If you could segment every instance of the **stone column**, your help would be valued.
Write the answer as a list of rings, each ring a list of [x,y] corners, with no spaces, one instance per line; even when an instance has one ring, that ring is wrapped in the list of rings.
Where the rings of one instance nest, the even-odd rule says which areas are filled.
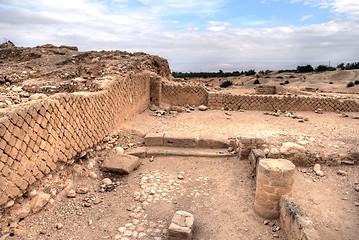
[[[256,193],[254,205],[254,210],[259,216],[270,219],[274,219],[279,217],[279,205],[280,199],[282,195],[291,195],[294,178],[295,165],[291,161],[284,159],[262,159],[259,163],[257,168],[256,189]]]

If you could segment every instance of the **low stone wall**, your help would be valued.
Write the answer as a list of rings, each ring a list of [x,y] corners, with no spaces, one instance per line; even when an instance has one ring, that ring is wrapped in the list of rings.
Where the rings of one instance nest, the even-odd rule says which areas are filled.
[[[270,85],[263,85],[255,87],[255,90],[256,94],[266,95],[267,94],[276,94],[277,90],[277,87],[273,85],[274,86]]]
[[[74,157],[80,152],[98,143],[108,134],[114,130],[128,118],[148,108],[150,97],[150,73],[142,73],[115,80],[104,91],[92,93],[61,93],[40,101],[33,101],[9,112],[3,113],[0,119],[0,157],[0,206],[10,200],[22,195],[30,185],[52,171],[56,170],[58,162],[66,162]]]
[[[347,112],[359,112],[359,100],[351,99],[344,99],[325,97],[300,96],[288,95],[236,95],[228,93],[214,92],[209,92],[201,85],[190,83],[183,83],[168,81],[162,81],[160,93],[161,102],[173,105],[181,106],[188,105],[194,105],[198,106],[203,104],[213,109],[239,110],[240,109],[246,110],[269,111],[274,111],[278,110],[285,111],[313,111],[319,109],[330,112],[340,111]],[[256,89],[257,94],[274,94],[276,90],[275,86],[261,86]]]
[[[161,91],[162,97],[162,102],[165,103],[178,106],[193,105],[199,106],[200,105],[207,105],[208,93],[204,87],[200,85],[196,84],[181,83],[177,82],[167,81],[162,81],[162,87]]]
[[[247,95],[239,95],[225,94],[213,92],[209,92],[208,99],[208,107],[216,109],[220,109],[220,108],[236,110],[240,109],[247,110],[270,111],[274,111],[278,110],[285,111],[313,111],[320,108],[324,111],[333,112],[333,111],[354,112],[359,112],[359,101],[346,99],[346,100],[334,98],[320,97],[295,96],[275,95],[269,96]]]
[[[238,156],[243,159],[247,159],[253,149],[258,149],[262,148],[262,145],[265,144],[265,140],[262,138],[256,138],[244,136],[238,136],[236,139],[236,145],[235,143],[237,154],[238,152]]]
[[[280,202],[280,220],[281,226],[285,233],[288,239],[299,240],[320,240],[319,235],[316,229],[314,228],[313,223],[307,215],[303,210],[298,204],[294,202],[294,199],[288,196],[282,196]]]

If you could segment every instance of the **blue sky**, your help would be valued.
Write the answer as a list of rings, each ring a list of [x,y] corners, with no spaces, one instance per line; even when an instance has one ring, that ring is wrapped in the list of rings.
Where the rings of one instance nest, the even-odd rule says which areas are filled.
[[[313,64],[358,61],[359,45],[359,0],[353,0],[205,0],[74,0],[51,1],[47,0],[0,0],[0,37],[12,40],[16,44],[22,46],[34,46],[50,43],[57,45],[76,45],[82,50],[103,50],[118,49],[132,52],[139,51],[161,56],[169,60],[171,68],[176,71],[216,71],[220,69],[231,71],[251,68],[262,69],[274,69],[294,67],[299,64],[309,63]]]

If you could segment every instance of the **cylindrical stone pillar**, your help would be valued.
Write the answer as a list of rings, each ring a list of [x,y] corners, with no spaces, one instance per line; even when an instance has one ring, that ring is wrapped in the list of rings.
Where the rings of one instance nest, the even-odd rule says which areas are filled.
[[[256,180],[256,192],[254,206],[254,211],[260,216],[269,219],[274,219],[279,217],[279,203],[281,195],[291,195],[294,178],[295,165],[291,161],[284,159],[261,159],[258,165]]]

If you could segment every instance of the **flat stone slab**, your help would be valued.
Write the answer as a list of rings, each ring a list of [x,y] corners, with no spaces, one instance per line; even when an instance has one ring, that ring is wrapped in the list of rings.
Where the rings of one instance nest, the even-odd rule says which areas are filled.
[[[185,240],[192,239],[193,236],[194,216],[190,213],[183,211],[177,211],[174,215],[168,230],[168,239],[171,240]]]
[[[185,148],[163,147],[139,147],[141,148],[136,148],[126,151],[126,154],[131,155],[133,155],[142,158],[150,157],[155,156],[172,156],[201,157],[216,158],[229,157],[233,157],[237,155],[231,153],[226,150],[228,149],[220,149],[190,148]]]
[[[212,134],[208,135],[189,132],[184,133],[182,132],[165,132],[163,133],[148,133],[145,137],[145,144],[147,147],[152,146],[164,146],[168,147],[189,148],[227,148],[230,146],[230,142],[227,136],[216,134]]]
[[[101,171],[106,171],[124,174],[129,174],[140,166],[140,160],[138,157],[130,155],[123,155],[117,154],[113,152],[109,152],[111,153],[105,158],[101,167]]]

